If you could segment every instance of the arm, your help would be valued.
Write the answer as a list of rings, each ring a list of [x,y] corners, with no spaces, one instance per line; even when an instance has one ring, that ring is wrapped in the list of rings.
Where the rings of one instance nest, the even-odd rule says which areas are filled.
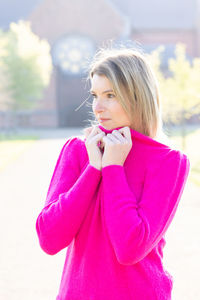
[[[102,172],[104,195],[104,212],[105,220],[110,240],[118,260],[121,264],[128,265],[135,264],[141,260],[151,251],[164,235],[172,220],[176,210],[187,179],[190,165],[187,156],[178,151],[168,154],[166,158],[156,168],[152,168],[147,171],[143,192],[139,204],[133,193],[130,189],[126,177],[124,167],[119,165],[110,165],[103,168]]]
[[[88,164],[81,175],[80,173],[78,162],[78,149],[80,141],[76,138],[70,138],[63,147],[58,158],[53,174],[47,194],[47,196],[44,207],[37,218],[36,225],[36,229],[41,248],[48,254],[55,254],[70,244],[78,231],[85,216],[97,188],[101,175],[101,171]]]

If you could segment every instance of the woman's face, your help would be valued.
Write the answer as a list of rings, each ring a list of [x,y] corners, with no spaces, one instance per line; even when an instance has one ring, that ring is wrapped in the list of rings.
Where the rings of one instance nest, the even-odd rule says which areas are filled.
[[[91,80],[91,89],[90,91],[93,96],[93,105],[92,103],[93,112],[100,125],[109,130],[116,129],[114,128],[129,126],[130,128],[131,123],[127,114],[122,107],[120,103],[116,97],[112,88],[112,84],[106,76],[94,74]]]

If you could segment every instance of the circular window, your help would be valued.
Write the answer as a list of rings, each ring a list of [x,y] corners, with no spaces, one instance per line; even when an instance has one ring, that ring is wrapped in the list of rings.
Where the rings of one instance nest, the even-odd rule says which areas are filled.
[[[52,49],[52,57],[54,65],[58,66],[65,73],[72,75],[81,74],[85,73],[88,64],[93,56],[95,52],[95,47],[93,41],[89,38],[85,36],[79,35],[69,35],[62,38],[56,42]]]

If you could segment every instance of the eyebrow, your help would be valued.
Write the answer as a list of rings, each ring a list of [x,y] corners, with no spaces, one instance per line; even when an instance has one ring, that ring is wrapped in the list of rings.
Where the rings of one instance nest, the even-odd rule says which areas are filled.
[[[101,93],[103,94],[109,92],[114,92],[114,91],[110,89],[111,90],[106,90],[103,92]],[[90,93],[96,93],[94,91],[90,90]]]

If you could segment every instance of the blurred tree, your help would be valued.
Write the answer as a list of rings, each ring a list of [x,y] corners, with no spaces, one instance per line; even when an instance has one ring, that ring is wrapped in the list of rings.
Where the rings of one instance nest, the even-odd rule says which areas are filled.
[[[8,96],[9,101],[6,102],[6,108],[14,112],[21,110],[26,110],[35,108],[37,105],[37,101],[41,98],[44,88],[48,85],[50,78],[52,68],[52,64],[50,52],[50,46],[46,40],[40,40],[31,30],[29,22],[21,21],[17,23],[11,23],[10,26],[9,31],[6,32],[0,31],[0,64],[1,70],[0,76],[3,80],[0,86],[1,91]],[[1,98],[1,102],[3,102],[5,98]]]
[[[180,43],[176,45],[175,56],[177,57],[174,59],[169,59],[168,64],[169,70],[172,74],[168,77],[164,76],[160,69],[160,55],[164,48],[163,46],[153,51],[149,57],[159,83],[161,97],[161,101],[163,118],[164,122],[179,125],[181,126],[182,134],[182,148],[185,149],[186,126],[186,122],[190,119],[192,115],[200,113],[200,86],[199,82],[200,74],[200,58],[193,58],[192,64],[186,59],[185,50],[185,45]]]

